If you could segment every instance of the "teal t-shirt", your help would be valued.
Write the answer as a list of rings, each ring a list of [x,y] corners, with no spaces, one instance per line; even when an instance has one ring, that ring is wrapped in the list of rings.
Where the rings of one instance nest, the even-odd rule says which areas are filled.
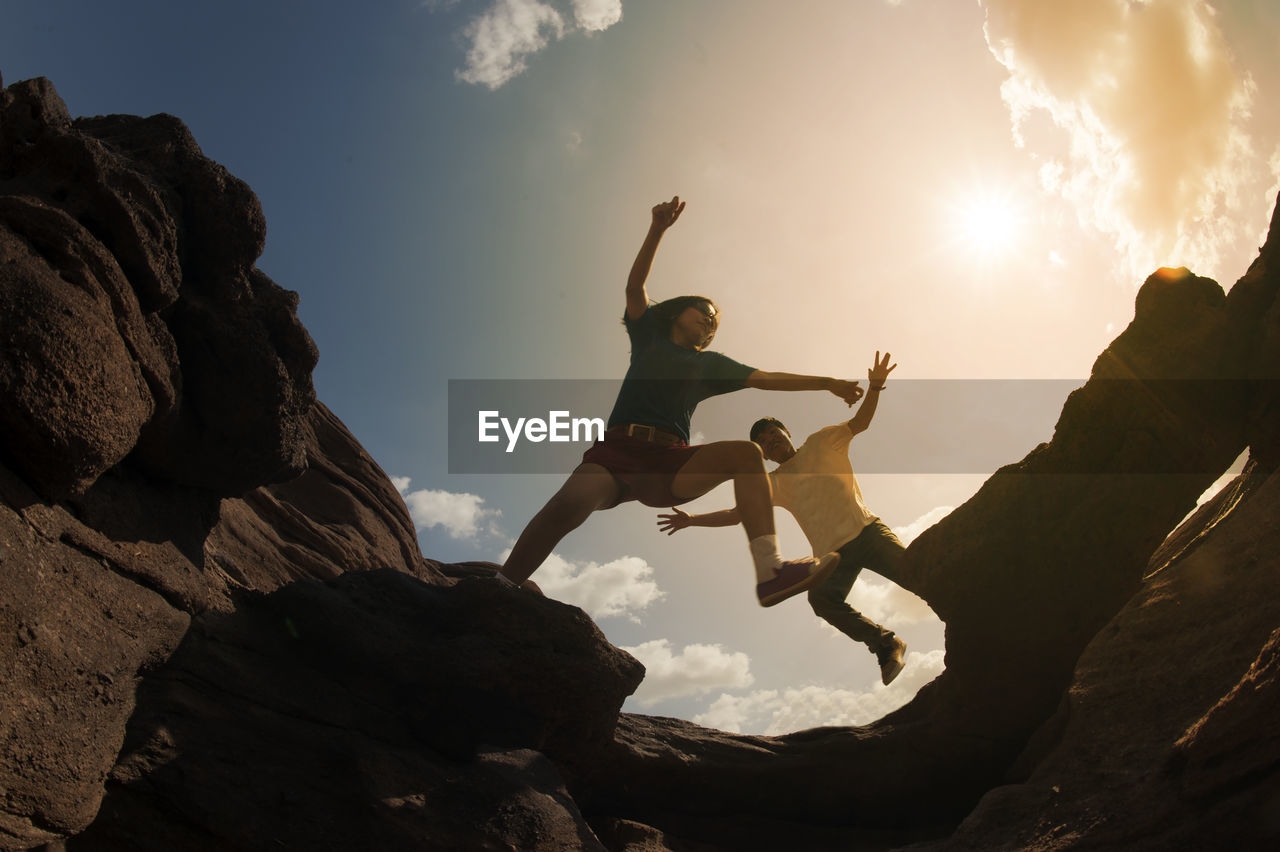
[[[624,322],[631,341],[630,364],[609,419],[609,424],[634,423],[652,426],[678,435],[688,442],[691,417],[698,403],[709,397],[738,390],[745,386],[745,380],[756,369],[716,352],[691,350],[678,346],[659,332],[653,310],[647,310],[640,318],[634,321],[624,315]]]

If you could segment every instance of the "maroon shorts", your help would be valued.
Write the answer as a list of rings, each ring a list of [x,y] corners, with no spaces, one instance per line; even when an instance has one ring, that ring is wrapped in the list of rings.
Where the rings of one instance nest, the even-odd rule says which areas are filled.
[[[582,462],[600,465],[610,472],[621,484],[622,492],[615,505],[635,499],[645,505],[658,508],[671,507],[696,498],[679,498],[672,494],[671,487],[677,473],[704,445],[665,444],[627,436],[606,436],[604,440],[596,442],[582,457]]]

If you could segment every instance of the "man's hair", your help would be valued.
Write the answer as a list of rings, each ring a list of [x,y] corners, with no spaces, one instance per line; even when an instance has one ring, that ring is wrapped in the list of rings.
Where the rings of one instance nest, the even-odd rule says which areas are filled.
[[[789,431],[785,425],[778,419],[771,417],[765,417],[756,421],[752,426],[750,430],[750,441],[755,442],[760,433],[771,426],[775,426],[790,435]]]
[[[646,311],[653,312],[658,333],[663,337],[669,337],[673,325],[677,319],[687,308],[703,305],[710,305],[716,312],[713,318],[712,337],[718,329],[720,312],[718,308],[710,298],[698,295],[687,295],[668,299],[648,306]]]

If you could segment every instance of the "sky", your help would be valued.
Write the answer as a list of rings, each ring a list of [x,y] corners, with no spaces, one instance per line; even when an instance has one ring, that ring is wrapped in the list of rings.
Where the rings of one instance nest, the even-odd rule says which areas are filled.
[[[450,452],[450,389],[484,380],[527,389],[615,385],[627,368],[622,289],[654,204],[678,194],[689,206],[664,239],[647,286],[654,299],[699,292],[717,300],[723,319],[712,348],[760,369],[864,379],[877,350],[898,363],[871,428],[853,441],[851,454],[868,506],[907,541],[972,495],[991,472],[1049,438],[1066,392],[1086,380],[1094,359],[1132,318],[1136,287],[1159,266],[1185,266],[1230,288],[1255,256],[1280,187],[1280,115],[1266,109],[1280,90],[1280,7],[1268,0],[989,0],[803,0],[387,0],[366,4],[289,0],[199,2],[8,0],[0,33],[0,71],[6,83],[41,75],[53,81],[73,115],[173,113],[187,123],[204,152],[254,188],[267,215],[267,245],[258,267],[301,297],[299,314],[320,348],[316,390],[401,488],[428,558],[498,561],[568,471],[473,473]],[[633,503],[595,516],[567,538],[534,577],[551,596],[585,607],[611,641],[641,658],[649,674],[625,708],[760,734],[870,721],[905,702],[943,668],[943,627],[923,602],[869,574],[858,580],[850,602],[908,642],[907,668],[891,687],[880,686],[873,657],[815,617],[802,598],[762,610],[741,529],[690,529],[669,538],[656,530],[656,511]],[[851,415],[831,394],[745,391],[704,402],[692,422],[696,440],[740,439],[757,416],[776,415],[800,438]],[[797,525],[782,511],[777,519],[784,557],[808,554]],[[685,508],[709,512],[733,504],[725,485]]]

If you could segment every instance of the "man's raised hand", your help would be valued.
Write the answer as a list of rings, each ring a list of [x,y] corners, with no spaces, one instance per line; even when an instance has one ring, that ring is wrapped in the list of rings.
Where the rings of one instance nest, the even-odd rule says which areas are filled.
[[[691,525],[691,516],[676,507],[672,507],[672,514],[659,514],[658,526],[660,531],[665,532],[670,536],[677,531],[685,528]]]
[[[888,374],[898,365],[894,364],[890,365],[890,353],[885,352],[882,360],[879,350],[877,350],[873,367],[868,369],[868,378],[871,389],[879,389],[883,387],[887,379]]]
[[[670,201],[657,204],[652,209],[652,223],[655,228],[665,230],[675,223],[685,208],[685,202],[680,201],[679,196],[674,196]]]

